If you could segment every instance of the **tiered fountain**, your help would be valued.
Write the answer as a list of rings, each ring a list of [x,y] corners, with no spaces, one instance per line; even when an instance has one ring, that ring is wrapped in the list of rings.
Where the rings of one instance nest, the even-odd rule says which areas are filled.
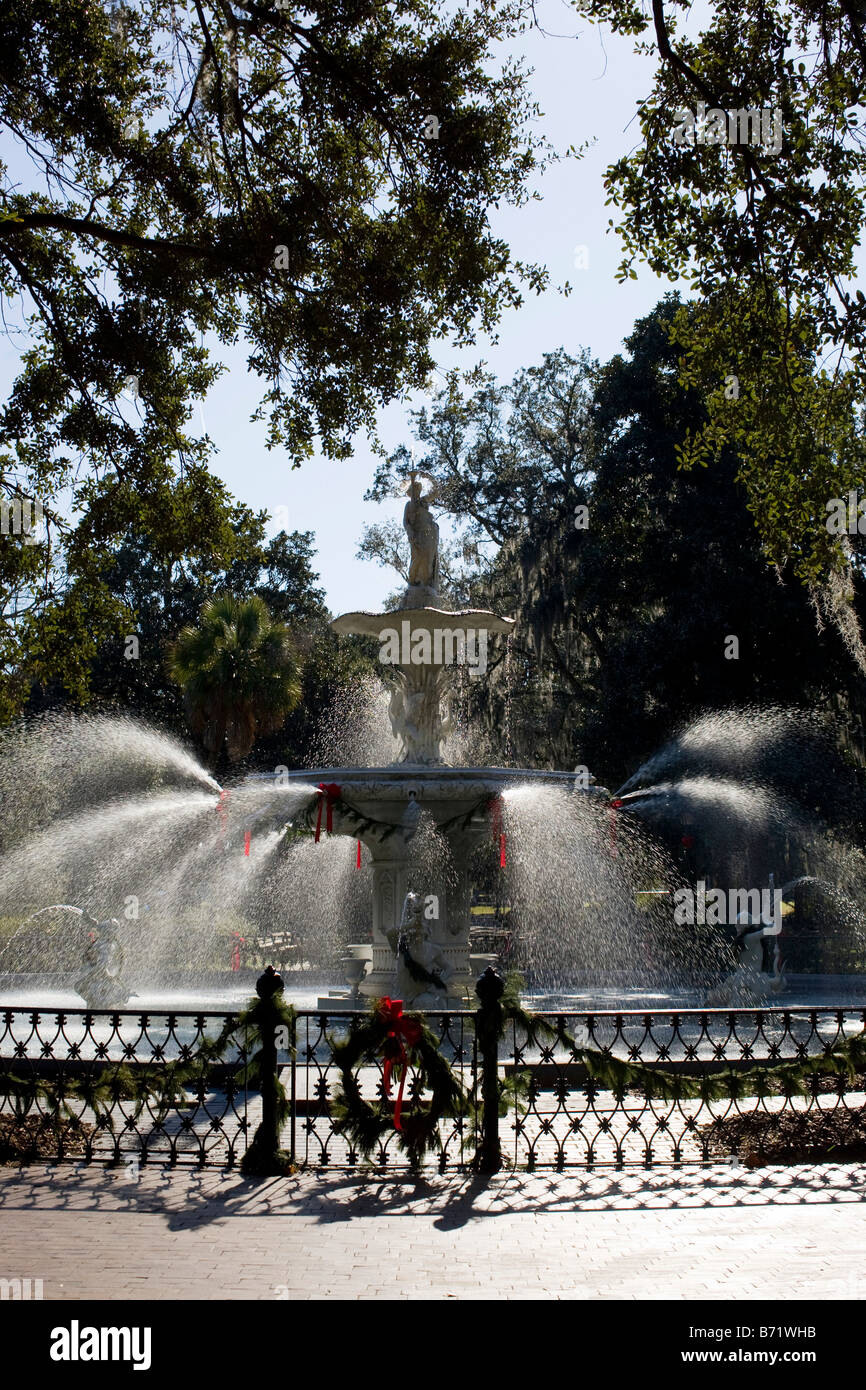
[[[476,847],[489,836],[505,861],[504,890],[518,920],[520,965],[535,999],[593,1005],[668,1001],[682,1007],[704,1003],[733,965],[724,935],[676,925],[670,894],[701,874],[678,866],[655,833],[669,816],[681,830],[705,821],[714,843],[761,847],[774,826],[809,849],[809,877],[790,883],[866,883],[866,861],[858,850],[819,833],[813,819],[749,769],[751,740],[765,762],[790,715],[724,714],[700,721],[624,786],[616,798],[571,773],[446,764],[443,751],[451,729],[451,690],[456,664],[481,677],[489,638],[509,634],[514,621],[487,611],[450,608],[439,590],[439,535],[427,497],[413,476],[404,518],[411,551],[408,586],[397,607],[386,613],[355,612],[334,619],[334,630],[377,638],[397,759],[385,766],[332,766],[251,776],[224,790],[180,744],[135,720],[63,714],[0,733],[0,918],[14,925],[0,940],[0,1000],[84,998],[91,1007],[118,1008],[134,996],[144,1007],[235,1006],[249,993],[238,944],[264,923],[315,947],[298,959],[297,986],[315,999],[321,983],[306,968],[326,969],[349,933],[371,937],[348,948],[343,970],[351,988],[319,1000],[323,1010],[390,994],[417,1008],[451,1009],[467,1003],[484,960],[470,955],[470,879]],[[359,841],[358,864],[372,867],[371,907],[345,857],[311,841],[335,835]],[[836,916],[862,957],[862,915],[843,893]],[[762,921],[737,921],[744,948],[763,950]],[[678,751],[695,745],[704,773],[679,777]],[[758,969],[750,971],[760,989],[785,986],[781,966],[773,982]],[[859,969],[832,988],[860,986]],[[731,883],[753,882],[739,866],[729,874]],[[735,986],[748,974],[749,949]],[[337,762],[353,753],[323,754]]]
[[[333,768],[288,774],[293,784],[307,780],[317,785],[317,797],[306,816],[318,831],[355,837],[369,849],[373,878],[372,947],[370,964],[357,989],[362,996],[377,997],[398,991],[407,1003],[420,1008],[453,1007],[465,1001],[483,961],[470,961],[469,863],[472,850],[484,836],[501,836],[503,790],[516,783],[546,782],[574,789],[572,774],[483,767],[449,767],[443,758],[443,747],[451,730],[450,697],[455,661],[475,664],[476,674],[483,673],[489,634],[508,635],[515,620],[482,610],[449,608],[439,592],[439,530],[417,477],[413,473],[403,519],[411,550],[408,586],[397,609],[382,613],[356,612],[337,617],[331,624],[337,633],[371,635],[379,639],[385,679],[390,689],[389,718],[402,755],[392,766],[373,768]],[[425,816],[445,842],[447,870],[430,864],[411,870],[411,844]],[[584,793],[606,797],[604,790],[590,785]]]

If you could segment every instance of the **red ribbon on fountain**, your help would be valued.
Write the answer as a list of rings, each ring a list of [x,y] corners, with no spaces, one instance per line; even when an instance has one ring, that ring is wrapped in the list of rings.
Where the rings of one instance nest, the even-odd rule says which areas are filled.
[[[377,1012],[382,1022],[390,1025],[384,1044],[383,1088],[386,1099],[391,1100],[390,1088],[392,1071],[395,1064],[401,1066],[401,1077],[394,1115],[394,1126],[397,1131],[402,1131],[401,1118],[404,1089],[408,1063],[406,1045],[415,1046],[421,1037],[421,1025],[417,1020],[404,1017],[402,1000],[385,997],[378,1002]]]
[[[244,833],[244,854],[246,857],[250,857],[251,839],[251,831],[247,829]]]
[[[356,869],[361,869],[361,842],[358,838],[357,845]]]
[[[315,842],[318,843],[320,839],[323,803],[326,808],[326,832],[331,835],[333,828],[333,804],[340,797],[341,789],[338,784],[319,784],[318,789],[320,797],[319,801],[315,834]]]
[[[501,795],[490,799],[488,806],[491,816],[492,835],[494,844],[498,843],[499,853],[499,864],[501,868],[506,868],[506,838],[503,827],[503,800]]]

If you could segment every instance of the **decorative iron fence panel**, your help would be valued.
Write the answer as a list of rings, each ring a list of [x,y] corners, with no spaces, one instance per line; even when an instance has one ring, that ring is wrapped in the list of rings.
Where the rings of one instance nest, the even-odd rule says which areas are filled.
[[[345,1038],[358,1014],[347,1012],[298,1012],[296,1019],[296,1058],[289,1062],[290,1085],[281,1077],[289,1094],[290,1114],[281,1136],[284,1147],[293,1154],[298,1165],[315,1168],[355,1168],[366,1160],[336,1128],[330,1105],[341,1080],[331,1052],[331,1041]],[[424,1015],[439,1047],[460,1078],[467,1093],[473,1091],[478,1062],[472,1011]],[[440,1151],[429,1160],[442,1171],[468,1166],[475,1150],[471,1139],[478,1117],[474,1112],[440,1123]],[[370,1058],[357,1070],[361,1095],[371,1103],[384,1098],[382,1057]],[[400,1148],[398,1131],[394,1130],[380,1144],[367,1161],[380,1168],[406,1167],[407,1158]],[[405,1090],[407,1103],[421,1095],[416,1071],[408,1077]]]
[[[499,1127],[504,1162],[519,1168],[582,1168],[702,1164],[793,1156],[798,1149],[806,1162],[811,1149],[828,1157],[835,1146],[861,1144],[866,1157],[866,1075],[845,1068],[836,1073],[811,1072],[812,1059],[827,1059],[838,1046],[864,1035],[866,1010],[828,1007],[811,1009],[634,1011],[535,1015],[528,1032],[511,1022],[499,1057],[507,1072],[523,1079],[526,1092]],[[789,1064],[788,1078],[758,1082],[759,1070]],[[790,1067],[803,1067],[805,1095],[792,1094]],[[619,1064],[642,1069],[631,1082]],[[731,1072],[740,1083],[724,1084]],[[687,1087],[698,1094],[676,1095]]]
[[[249,1055],[243,1040],[233,1046],[223,1062],[166,1102],[163,1097],[135,1097],[133,1083],[145,1068],[164,1071],[170,1064],[190,1062],[206,1037],[215,1037],[237,1015],[183,1011],[159,1012],[59,1010],[13,1008],[0,1013],[0,1154],[10,1160],[18,1155],[78,1162],[158,1162],[233,1167],[239,1163],[260,1110],[259,1096],[248,1093],[241,1077]]]
[[[439,1123],[439,1147],[425,1161],[447,1172],[477,1163],[482,1122],[497,1130],[503,1165],[531,1169],[676,1165],[783,1156],[786,1150],[830,1158],[834,1148],[866,1145],[866,1063],[863,1052],[866,1009],[821,1007],[816,1009],[607,1011],[531,1015],[525,1024],[510,1017],[497,1047],[487,1053],[502,1095],[482,1113],[482,1011],[427,1014],[426,1021],[469,1101],[465,1113]],[[181,1079],[173,1094],[144,1094],[134,1081],[192,1061],[203,1040],[216,1038],[238,1015],[208,1012],[107,1012],[13,1008],[0,1013],[0,1161],[28,1157],[71,1162],[152,1162],[230,1167],[238,1166],[262,1117],[261,1097],[244,1079],[256,1041],[236,1033],[223,1059]],[[300,1167],[315,1170],[371,1166],[399,1171],[409,1164],[397,1130],[388,1130],[367,1156],[353,1147],[332,1111],[342,1080],[331,1049],[360,1017],[347,1011],[298,1011],[293,1020],[293,1037],[279,1046],[275,1065],[289,1104],[278,1142]],[[365,1055],[355,1073],[361,1094],[372,1103],[384,1100],[383,1058]],[[422,1098],[418,1073],[408,1068],[405,1103]],[[765,1068],[788,1067],[768,1077]]]

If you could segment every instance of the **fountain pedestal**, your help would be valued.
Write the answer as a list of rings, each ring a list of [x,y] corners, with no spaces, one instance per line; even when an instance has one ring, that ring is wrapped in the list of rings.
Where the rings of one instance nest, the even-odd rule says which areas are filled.
[[[424,916],[430,925],[432,939],[446,958],[450,969],[448,994],[442,997],[442,1008],[455,1007],[463,1004],[474,983],[470,960],[467,919],[460,913],[460,904],[468,893],[468,885],[458,883],[456,891],[440,881],[431,881],[422,885],[410,883],[406,853],[396,855],[390,850],[387,857],[378,857],[375,846],[372,851],[373,892],[372,967],[360,984],[360,993],[370,999],[392,994],[394,990],[398,940],[403,906],[407,892],[413,887],[425,898]]]
[[[327,769],[317,784],[327,800],[329,830],[359,838],[369,849],[373,873],[372,962],[358,989],[364,998],[394,996],[399,975],[405,985],[432,983],[421,990],[408,988],[409,995],[423,996],[423,1007],[472,1007],[475,974],[469,948],[469,853],[480,836],[491,833],[491,806],[496,804],[498,820],[503,789],[516,778],[502,769],[452,768],[444,765],[442,748],[451,730],[450,694],[456,664],[466,667],[470,678],[486,677],[488,635],[510,635],[515,621],[486,610],[451,610],[439,590],[439,530],[429,511],[435,489],[425,495],[417,473],[411,473],[404,519],[411,555],[407,576],[409,585],[396,609],[382,613],[356,612],[341,615],[330,624],[337,633],[373,635],[379,642],[383,676],[390,691],[389,718],[401,751],[401,760],[387,769]],[[450,865],[419,861],[409,847],[425,814],[448,844]],[[421,968],[405,933],[398,960],[404,903],[411,892],[424,902],[413,901],[412,936],[424,958],[439,965]],[[435,983],[441,975],[448,988]]]
[[[397,967],[397,948],[406,893],[414,891],[424,899],[424,918],[432,940],[448,962],[448,991],[442,993],[441,1008],[464,1007],[477,977],[469,949],[469,860],[472,847],[490,831],[488,803],[501,784],[479,777],[477,770],[410,768],[403,765],[398,768],[370,770],[331,770],[340,788],[340,798],[332,804],[331,833],[359,838],[369,851],[373,881],[370,966],[356,990],[364,999],[395,995]],[[447,845],[447,865],[438,867],[418,861],[412,845],[420,817],[425,814]],[[334,1007],[350,1000],[337,995],[320,999],[320,1007]],[[317,814],[311,806],[309,818]]]

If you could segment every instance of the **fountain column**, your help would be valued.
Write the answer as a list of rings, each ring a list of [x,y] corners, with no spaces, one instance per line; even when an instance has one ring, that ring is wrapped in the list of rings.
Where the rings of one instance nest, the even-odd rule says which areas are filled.
[[[391,994],[395,986],[396,951],[405,894],[412,888],[425,898],[434,941],[440,946],[452,967],[451,988],[445,1007],[453,1007],[464,1002],[464,990],[472,987],[475,981],[470,967],[468,933],[468,882],[465,865],[458,874],[457,885],[450,888],[443,882],[432,877],[429,882],[410,881],[406,843],[392,842],[384,846],[374,843],[367,843],[371,853],[373,880],[372,942],[372,967],[360,984],[359,992],[366,997],[379,997]]]
[[[369,997],[382,997],[391,993],[394,983],[396,944],[403,903],[407,889],[407,869],[405,845],[389,845],[384,853],[379,845],[369,845],[372,859],[373,891],[372,914],[372,967],[359,985],[360,994]]]
[[[396,987],[397,948],[405,896],[410,890],[424,898],[424,915],[433,941],[450,965],[448,1009],[465,1003],[474,982],[469,949],[469,915],[468,848],[478,826],[456,825],[488,790],[478,771],[437,782],[436,769],[445,767],[442,748],[451,730],[449,697],[456,665],[467,665],[471,677],[482,678],[486,672],[488,634],[509,634],[515,621],[484,610],[450,608],[439,593],[439,528],[429,512],[435,489],[425,495],[418,475],[411,473],[403,521],[411,553],[407,588],[397,608],[381,613],[349,612],[331,621],[334,632],[373,635],[380,643],[379,657],[390,693],[389,714],[392,731],[400,746],[400,759],[358,790],[351,803],[369,824],[347,827],[348,833],[359,834],[371,852],[373,879],[372,966],[358,988],[365,997],[391,995]],[[457,881],[438,882],[435,867],[416,864],[407,851],[422,810],[427,810],[448,837]],[[380,831],[371,830],[369,822],[378,822]]]

